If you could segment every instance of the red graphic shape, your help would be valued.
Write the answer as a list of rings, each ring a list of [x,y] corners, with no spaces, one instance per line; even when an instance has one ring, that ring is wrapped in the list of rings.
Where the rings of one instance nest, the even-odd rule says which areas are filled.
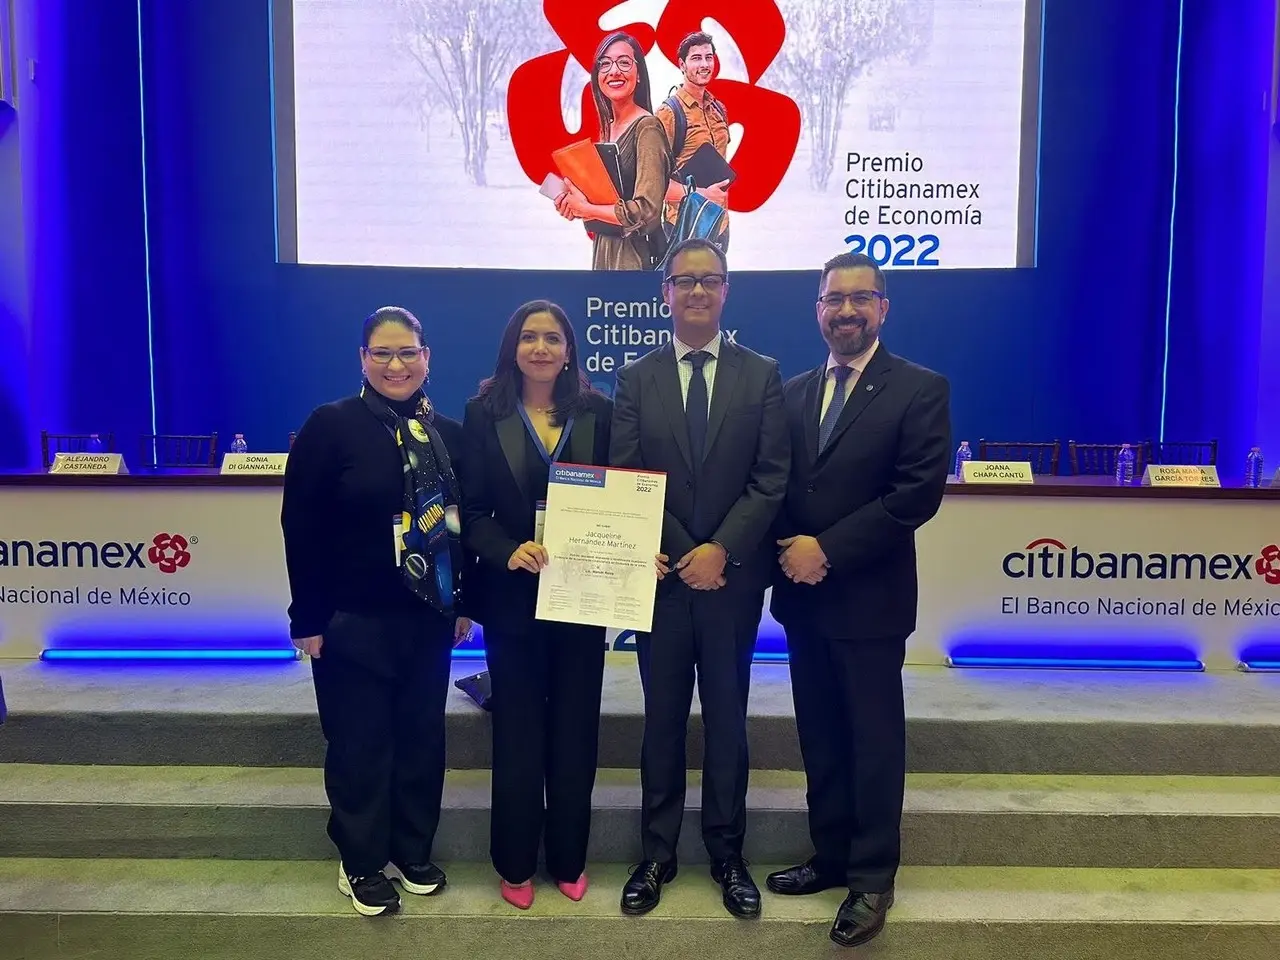
[[[1280,546],[1273,544],[1264,547],[1255,563],[1256,572],[1268,585],[1280,585]]]
[[[1030,550],[1042,545],[1051,545],[1063,550],[1065,550],[1065,545],[1063,542],[1053,538],[1039,538],[1029,543],[1025,549]]]
[[[760,207],[777,190],[793,159],[802,128],[799,107],[786,95],[754,86],[779,53],[785,37],[785,21],[773,0],[743,6],[732,0],[671,0],[664,10],[656,30],[646,24],[631,24],[621,28],[633,36],[647,54],[656,43],[670,62],[677,63],[679,42],[689,33],[701,29],[703,18],[714,18],[732,37],[742,54],[750,83],[715,79],[709,88],[725,105],[730,121],[743,126],[743,138],[734,155],[733,165],[738,176],[729,195],[729,210],[747,213]],[[550,153],[579,139],[597,137],[597,120],[589,83],[582,92],[582,131],[566,130],[560,106],[561,83],[569,55],[589,72],[593,69],[596,49],[607,33],[598,26],[602,15],[618,6],[618,0],[543,0],[546,19],[566,49],[534,58],[516,68],[508,85],[507,114],[515,156],[528,179],[538,184],[554,169]],[[665,96],[653,90],[655,110]]]
[[[596,49],[605,36],[615,31],[603,31],[598,24],[602,16],[619,5],[619,0],[544,0],[544,14],[549,25],[580,65],[591,73]],[[645,54],[651,50],[656,40],[655,29],[646,23],[634,23],[618,28],[637,40]]]
[[[751,212],[762,206],[776,190],[789,169],[801,134],[802,120],[799,108],[791,98],[778,92],[732,80],[717,79],[708,86],[713,95],[723,102],[730,122],[743,124],[743,134],[731,164],[738,176],[728,193],[729,211]]]
[[[172,535],[165,533],[158,533],[153,539],[152,544],[148,551],[148,561],[164,574],[171,574],[188,565],[191,558],[188,548],[189,544],[186,538],[180,535]]]

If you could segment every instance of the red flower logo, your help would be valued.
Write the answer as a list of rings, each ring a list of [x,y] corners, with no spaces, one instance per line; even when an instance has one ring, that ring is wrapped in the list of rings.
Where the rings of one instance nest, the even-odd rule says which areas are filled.
[[[743,4],[737,0],[669,0],[655,29],[647,24],[631,24],[621,28],[634,37],[646,53],[656,45],[672,64],[677,62],[679,42],[688,34],[701,29],[704,18],[713,18],[733,35],[748,71],[748,83],[715,78],[708,89],[723,103],[731,122],[743,124],[743,138],[732,163],[738,176],[729,195],[729,210],[747,212],[757,209],[776,191],[794,156],[801,130],[801,113],[789,96],[755,85],[781,51],[787,28],[774,0]],[[565,129],[560,107],[561,81],[570,55],[590,74],[596,48],[607,33],[598,26],[601,16],[619,5],[619,0],[543,0],[546,19],[566,48],[522,63],[513,74],[508,87],[507,111],[512,143],[522,169],[533,183],[539,183],[554,169],[551,153],[585,136],[595,137],[595,107],[589,83],[582,90],[583,131],[574,134]],[[655,110],[662,97],[655,92]]]
[[[1271,585],[1280,585],[1280,546],[1271,544],[1261,550],[1255,565],[1256,573],[1267,583]]]
[[[191,558],[186,537],[159,532],[154,538],[148,552],[148,561],[165,574],[171,574],[188,565]]]

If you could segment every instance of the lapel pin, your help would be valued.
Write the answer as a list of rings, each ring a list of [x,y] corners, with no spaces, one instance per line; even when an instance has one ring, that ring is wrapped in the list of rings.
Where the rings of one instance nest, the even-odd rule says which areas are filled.
[[[869,384],[866,388],[867,391],[870,392],[874,390],[874,386]]]

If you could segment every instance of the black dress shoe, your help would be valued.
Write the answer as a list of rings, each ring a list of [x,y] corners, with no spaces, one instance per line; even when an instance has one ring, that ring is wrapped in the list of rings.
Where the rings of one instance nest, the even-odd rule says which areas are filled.
[[[750,874],[744,861],[736,857],[711,863],[711,877],[722,887],[722,899],[725,907],[735,917],[747,919],[759,917],[761,908],[760,893]]]
[[[844,947],[854,947],[865,943],[876,937],[884,927],[888,910],[894,903],[894,892],[891,888],[887,893],[850,893],[839,908],[830,933],[831,940]]]
[[[660,901],[662,885],[675,879],[677,872],[677,866],[674,860],[664,863],[649,860],[641,862],[633,872],[622,893],[621,908],[624,913],[631,915],[639,915],[647,913],[656,907]]]
[[[828,869],[823,869],[815,856],[800,865],[769,874],[766,879],[766,885],[772,892],[783,895],[807,895],[842,886],[847,882],[844,876]]]

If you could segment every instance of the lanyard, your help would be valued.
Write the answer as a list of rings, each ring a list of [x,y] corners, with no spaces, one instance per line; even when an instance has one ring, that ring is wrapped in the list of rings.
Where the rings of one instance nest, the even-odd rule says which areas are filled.
[[[533,425],[523,404],[517,404],[520,415],[527,431],[535,446],[545,463],[549,466],[554,462],[558,460],[565,446],[574,422],[571,416],[564,425],[558,442],[553,452],[548,453],[541,439]]]

